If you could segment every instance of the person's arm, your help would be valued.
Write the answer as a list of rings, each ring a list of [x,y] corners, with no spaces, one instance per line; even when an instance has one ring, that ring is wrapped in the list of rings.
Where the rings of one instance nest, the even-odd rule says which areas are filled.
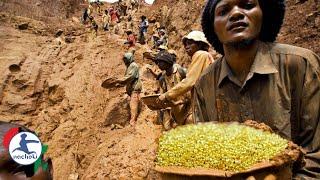
[[[126,84],[131,82],[136,79],[137,74],[139,70],[137,67],[131,65],[131,66],[128,67],[128,70],[124,77],[120,79],[119,78],[117,83],[122,84]]]
[[[207,53],[199,53],[194,55],[192,62],[189,67],[186,76],[186,78],[184,79],[179,83],[167,92],[164,94],[167,100],[173,100],[191,90],[200,76],[204,70],[206,68],[207,68],[210,63],[209,62],[209,54]]]
[[[320,77],[318,72],[319,68],[315,63],[312,67],[310,63],[307,63],[306,68],[306,73],[304,79],[304,84],[302,90],[301,100],[300,122],[299,122],[301,131],[300,129],[298,136],[299,145],[301,145],[306,152],[305,159],[307,164],[301,169],[296,172],[296,176],[293,178],[298,180],[303,179],[320,179]],[[317,60],[318,66],[320,63],[320,57],[315,56]]]
[[[147,70],[153,75],[155,79],[159,80],[159,79],[161,75],[161,73],[158,74],[155,72],[154,71],[152,68],[148,67],[147,66]]]

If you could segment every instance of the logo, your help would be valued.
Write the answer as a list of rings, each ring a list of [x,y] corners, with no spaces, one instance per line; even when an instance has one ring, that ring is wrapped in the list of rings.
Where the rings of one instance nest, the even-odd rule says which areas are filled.
[[[21,132],[15,135],[14,135],[9,144],[9,153],[12,159],[19,164],[24,165],[28,165],[32,164],[38,160],[39,159],[42,152],[42,145],[38,137],[32,133],[28,132]]]

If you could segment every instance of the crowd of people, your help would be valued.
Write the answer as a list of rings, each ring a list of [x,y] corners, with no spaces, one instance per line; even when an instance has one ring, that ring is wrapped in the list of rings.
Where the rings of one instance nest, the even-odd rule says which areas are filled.
[[[117,34],[119,30],[119,24],[121,21],[125,21],[127,25],[126,25],[125,29],[133,29],[132,15],[138,10],[139,6],[139,1],[135,0],[128,0],[124,1],[120,0],[114,5],[106,5],[99,1],[89,2],[87,6],[83,11],[81,18],[81,22],[86,25],[88,24],[91,29],[93,38],[97,37],[98,27],[97,21],[101,22],[101,29],[104,31],[112,31]]]
[[[161,95],[159,101],[165,102],[165,98],[178,99],[178,104],[173,107],[166,107],[158,110],[158,122],[162,124],[166,131],[174,127],[188,123],[192,123],[191,110],[191,90],[201,73],[207,66],[213,62],[213,58],[208,52],[210,45],[201,31],[192,31],[183,38],[183,43],[189,56],[192,60],[188,70],[177,63],[177,54],[173,49],[169,49],[169,40],[166,28],[157,21],[153,21],[152,31],[149,35],[149,23],[148,19],[145,15],[139,16],[140,20],[136,25],[133,21],[138,7],[135,1],[130,0],[126,1],[120,1],[115,5],[111,5],[105,6],[99,1],[89,3],[87,8],[85,8],[82,17],[82,23],[90,25],[91,32],[93,40],[98,34],[98,30],[107,31],[111,33],[117,33],[119,27],[119,23],[123,20],[126,24],[125,28],[126,40],[124,44],[128,48],[123,57],[123,61],[127,68],[124,78],[116,79],[113,83],[120,87],[126,86],[131,116],[130,121],[130,125],[134,126],[137,120],[139,113],[139,108],[141,104],[142,84],[139,73],[140,69],[139,65],[135,63],[134,56],[136,49],[136,43],[148,46],[150,50],[144,53],[144,57],[151,60],[154,64],[155,69],[149,68],[148,70],[158,82]],[[96,19],[100,19],[101,25],[100,29]],[[137,33],[134,32],[134,26],[137,26]]]
[[[301,146],[306,151],[304,167],[293,166],[292,172],[293,177],[299,179],[320,179],[320,173],[320,121],[320,70],[320,57],[310,50],[274,42],[279,32],[283,22],[285,10],[285,0],[254,0],[250,1],[234,0],[209,0],[204,9],[201,23],[203,31],[192,31],[182,38],[186,53],[192,59],[188,69],[182,68],[176,61],[176,54],[168,49],[168,41],[165,30],[159,24],[155,26],[159,31],[151,37],[154,47],[158,47],[157,53],[149,56],[158,67],[160,72],[149,70],[159,82],[160,94],[153,104],[159,104],[158,115],[166,131],[182,124],[214,121],[219,122],[237,121],[241,122],[250,119],[265,123],[272,128],[275,132]],[[126,76],[131,76],[132,81],[127,81],[127,86],[135,85],[138,94],[142,91],[137,67],[135,73],[126,73]],[[139,36],[140,43],[146,36],[145,29],[149,27],[145,17],[141,17]],[[211,47],[223,56],[214,60],[208,51]],[[132,115],[135,119],[131,119],[130,124],[134,125],[136,121],[136,109],[130,104]],[[140,95],[133,95],[130,103],[139,103]]]
[[[81,22],[89,28],[90,28],[93,40],[98,35],[99,25],[102,31],[109,31],[118,35],[120,30],[127,34],[127,40],[126,44],[130,47],[134,47],[136,42],[143,44],[151,43],[152,49],[156,49],[162,46],[162,48],[167,47],[169,42],[167,33],[165,27],[161,26],[158,21],[153,22],[152,34],[148,36],[149,23],[148,18],[144,15],[140,16],[140,22],[134,22],[136,15],[138,11],[140,4],[138,0],[127,0],[123,1],[121,0],[114,4],[104,4],[98,1],[88,3],[87,7],[83,11],[81,18]]]

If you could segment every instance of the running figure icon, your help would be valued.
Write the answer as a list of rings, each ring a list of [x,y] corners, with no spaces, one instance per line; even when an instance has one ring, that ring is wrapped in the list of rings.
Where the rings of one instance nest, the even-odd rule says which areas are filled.
[[[19,144],[21,146],[17,148],[12,151],[13,152],[17,150],[25,152],[27,154],[37,153],[34,151],[29,151],[28,147],[27,146],[28,143],[40,143],[40,141],[34,140],[26,140],[27,135],[25,134],[21,134],[21,140]]]

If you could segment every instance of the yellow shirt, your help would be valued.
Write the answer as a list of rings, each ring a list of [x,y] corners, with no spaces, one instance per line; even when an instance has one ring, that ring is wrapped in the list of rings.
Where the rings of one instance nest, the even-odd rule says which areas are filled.
[[[186,75],[186,78],[184,79],[171,89],[165,93],[165,97],[169,100],[173,100],[184,94],[192,89],[202,73],[212,62],[212,58],[210,54],[206,51],[204,51],[198,50],[192,57],[192,61],[190,65],[189,66],[188,71]]]

